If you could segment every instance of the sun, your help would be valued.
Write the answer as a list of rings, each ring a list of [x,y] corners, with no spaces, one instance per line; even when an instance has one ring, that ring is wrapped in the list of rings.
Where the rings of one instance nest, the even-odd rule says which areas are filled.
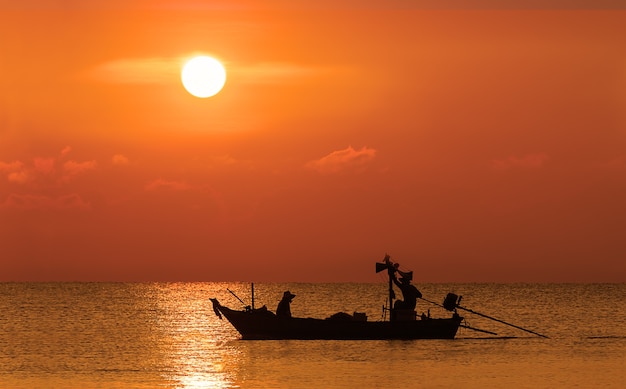
[[[207,56],[196,56],[185,63],[182,69],[181,76],[182,83],[185,89],[192,95],[201,98],[206,98],[216,95],[224,86],[226,79],[226,72],[224,67],[217,59]]]

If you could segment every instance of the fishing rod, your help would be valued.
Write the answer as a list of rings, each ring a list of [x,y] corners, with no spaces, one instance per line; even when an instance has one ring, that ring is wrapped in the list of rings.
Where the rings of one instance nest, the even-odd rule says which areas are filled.
[[[533,334],[544,338],[549,339],[547,336],[540,334],[536,332],[501,320],[482,313],[477,312],[473,310],[459,305],[462,298],[453,293],[448,293],[444,301],[443,307],[448,310],[452,311],[457,308],[464,310],[469,312],[501,323]]]
[[[423,297],[421,297],[419,298],[427,302],[440,307],[445,308],[444,306],[433,301],[427,299]]]
[[[549,337],[528,329],[509,323],[504,321],[472,310],[461,306],[456,306],[459,308],[474,314],[487,318],[518,329],[544,338],[549,339]]]
[[[477,328],[464,324],[460,324],[461,327],[469,329],[474,331],[481,332],[493,335],[498,335],[497,333],[490,331]],[[446,308],[444,306],[433,301],[427,299],[423,297],[419,298],[429,303],[437,306],[442,308]]]
[[[246,305],[246,303],[240,298],[231,290],[228,287],[227,290],[230,293],[245,306],[246,311],[253,310],[255,309],[255,300],[254,287],[254,283],[251,283],[251,305]]]
[[[245,302],[240,298],[231,290],[228,287],[227,290],[229,292],[243,304],[245,305]]]
[[[498,335],[497,333],[490,331],[477,328],[469,326],[470,325],[460,324],[459,326],[464,328],[479,332],[485,333],[493,335]]]

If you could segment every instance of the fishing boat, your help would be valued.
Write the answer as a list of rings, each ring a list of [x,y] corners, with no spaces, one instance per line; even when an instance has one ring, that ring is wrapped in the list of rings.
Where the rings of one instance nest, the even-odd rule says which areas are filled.
[[[402,300],[398,300],[394,306],[394,297],[393,284],[400,285],[397,281],[396,274],[406,281],[412,280],[412,272],[403,272],[399,270],[399,265],[391,261],[390,257],[386,255],[383,262],[376,262],[376,272],[387,271],[389,278],[389,291],[388,306],[383,309],[389,312],[388,319],[386,313],[380,321],[369,321],[364,313],[356,312],[352,314],[339,312],[325,319],[292,317],[289,310],[287,314],[280,312],[280,305],[276,313],[269,311],[266,307],[254,309],[254,296],[252,306],[247,306],[242,310],[235,310],[222,305],[216,298],[211,298],[214,311],[220,319],[224,316],[241,335],[242,339],[251,340],[299,339],[304,340],[320,339],[329,340],[376,340],[399,339],[454,339],[463,320],[456,310],[457,297],[447,296],[443,306],[452,312],[451,317],[437,318],[424,315],[418,316],[414,309],[402,306]],[[296,296],[287,291],[284,297],[289,299]]]

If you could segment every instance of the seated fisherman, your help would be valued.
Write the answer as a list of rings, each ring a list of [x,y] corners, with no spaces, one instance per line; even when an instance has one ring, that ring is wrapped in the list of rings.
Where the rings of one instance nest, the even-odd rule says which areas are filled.
[[[276,315],[280,317],[291,317],[291,315],[290,304],[292,300],[296,295],[291,293],[290,291],[285,291],[281,300],[278,305],[276,312]]]

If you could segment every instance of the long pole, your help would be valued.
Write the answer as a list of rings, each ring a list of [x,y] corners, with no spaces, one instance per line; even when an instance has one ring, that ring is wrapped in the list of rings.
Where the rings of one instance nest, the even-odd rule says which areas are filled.
[[[437,303],[433,301],[427,299],[423,297],[421,297],[419,298],[427,302],[432,304],[443,308],[443,305]]]
[[[388,267],[389,285],[389,303],[390,321],[393,321],[393,300],[394,296],[393,285],[392,277],[393,273],[391,273],[395,271],[391,266]]]
[[[521,327],[504,321],[484,314],[471,310],[471,309],[456,305],[458,309],[459,308],[474,314],[493,320],[504,324],[533,334],[541,337],[549,339],[547,336],[538,333]]]
[[[465,328],[479,332],[488,333],[488,334],[497,335],[497,333],[491,331],[479,329],[468,325],[461,324],[460,326],[464,328]],[[444,308],[443,305],[439,304],[435,302],[422,297],[421,298],[421,299],[427,302],[440,307]]]
[[[471,313],[490,319],[504,324],[533,334],[542,337],[550,339],[549,338],[549,337],[527,329],[518,326],[504,321],[472,310],[471,309],[460,306],[457,303],[456,308],[462,309]],[[422,299],[430,303],[438,306],[443,307],[443,306],[435,302],[429,300],[422,297],[421,299]]]
[[[493,335],[497,335],[497,333],[491,331],[479,329],[477,328],[462,324],[460,324],[460,327],[466,328],[474,331],[481,332]]]
[[[243,304],[245,305],[245,302],[240,298],[232,291],[228,288],[227,289],[228,293],[229,292]]]
[[[255,301],[254,288],[254,284],[252,281],[251,286],[251,307],[253,311],[255,308]]]

